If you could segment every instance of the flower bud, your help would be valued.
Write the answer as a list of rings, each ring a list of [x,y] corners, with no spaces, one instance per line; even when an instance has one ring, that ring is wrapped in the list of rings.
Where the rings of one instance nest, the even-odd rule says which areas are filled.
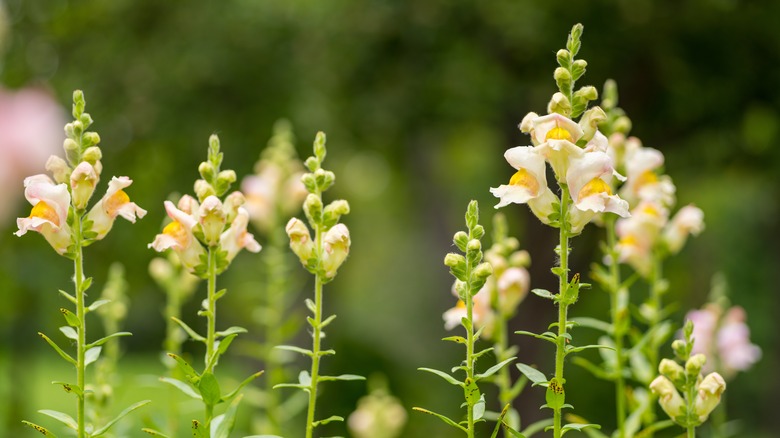
[[[349,203],[345,200],[335,200],[325,207],[324,212],[324,221],[326,226],[332,226],[336,224],[339,220],[341,216],[349,213],[350,211]]]
[[[556,54],[557,61],[560,66],[568,68],[570,66],[572,59],[571,53],[567,50],[563,49],[560,49]]]
[[[575,102],[577,97],[583,98],[588,101],[592,101],[598,99],[598,92],[596,88],[592,86],[585,86],[574,92]]]
[[[561,67],[557,67],[554,72],[554,78],[559,89],[564,90],[569,90],[572,84],[572,78],[571,74],[568,69]]]
[[[95,165],[98,161],[102,159],[102,152],[100,148],[95,146],[91,146],[86,149],[82,155],[83,159],[91,164]]]
[[[300,220],[296,218],[291,218],[287,224],[285,230],[290,239],[290,247],[294,253],[298,256],[302,264],[306,266],[308,262],[314,255],[314,243],[311,238],[310,232],[307,226]]]
[[[179,200],[177,204],[178,209],[189,215],[193,215],[199,210],[199,205],[198,201],[189,195],[183,195]]]
[[[333,172],[324,170],[320,168],[314,172],[314,176],[317,187],[322,191],[326,191],[334,184],[335,180],[335,175]]]
[[[468,241],[467,247],[467,251],[477,251],[481,250],[481,242],[476,239],[472,239]]]
[[[86,132],[82,137],[84,146],[90,147],[95,146],[99,144],[101,140],[99,134],[96,132],[89,131],[91,132]]]
[[[531,265],[531,259],[528,251],[524,250],[520,250],[515,252],[510,255],[509,262],[510,266],[521,267],[527,267]]]
[[[323,239],[324,246],[323,251],[322,267],[325,272],[325,276],[329,279],[335,277],[337,271],[348,255],[351,243],[349,232],[348,228],[343,224],[337,224],[326,233]]]
[[[664,375],[676,384],[680,384],[685,381],[685,374],[684,370],[681,365],[676,362],[672,360],[666,359],[662,359],[659,365],[659,370],[660,374]]]
[[[696,399],[694,403],[694,411],[699,417],[699,422],[704,422],[710,414],[720,402],[721,394],[726,390],[726,384],[721,375],[715,372],[705,377],[698,386],[698,391]]]
[[[306,173],[301,176],[301,181],[308,192],[312,193],[316,192],[316,181],[313,173]]]
[[[571,103],[566,96],[559,92],[556,92],[552,97],[548,105],[548,113],[557,113],[566,116],[570,115],[572,108]]]
[[[323,207],[321,199],[317,195],[309,194],[304,202],[304,211],[307,217],[312,225],[319,224],[322,222],[322,211]]]
[[[465,252],[469,241],[468,234],[462,231],[458,231],[453,237],[453,241],[460,250]]]
[[[582,59],[578,59],[572,63],[572,68],[571,66],[572,73],[574,80],[578,80],[585,73],[587,65],[586,61]]]
[[[685,356],[686,345],[684,341],[678,339],[672,342],[672,348],[675,353],[675,355],[681,358],[684,358]]]
[[[612,126],[614,131],[619,133],[628,134],[632,127],[632,123],[630,119],[626,116],[619,116],[615,121]]]
[[[487,278],[493,273],[493,268],[491,264],[487,262],[483,262],[478,265],[474,268],[473,273],[477,277],[483,279]]]
[[[55,181],[59,184],[68,182],[70,178],[72,171],[67,162],[58,156],[52,155],[48,159],[45,166],[46,170],[52,173]]]
[[[689,377],[693,379],[697,378],[701,372],[702,368],[706,362],[706,356],[700,353],[691,356],[686,363],[685,370]]]
[[[660,405],[666,414],[673,420],[678,417],[685,414],[685,403],[682,397],[678,392],[672,382],[663,376],[659,376],[651,382],[649,386],[652,392],[658,396],[658,400]]]
[[[172,265],[169,261],[165,259],[160,257],[156,257],[150,262],[149,267],[149,273],[152,278],[156,281],[161,284],[167,282],[174,274],[174,270]]]
[[[232,223],[236,216],[238,212],[238,208],[245,204],[246,200],[242,192],[238,191],[235,191],[226,197],[223,207],[223,210],[225,214],[227,223]]]
[[[220,196],[226,192],[229,188],[231,184],[235,182],[237,178],[235,171],[231,170],[224,170],[217,173],[216,185],[215,189]]]
[[[600,107],[596,106],[585,112],[579,122],[579,124],[583,131],[583,140],[590,141],[598,130],[598,125],[606,120],[606,114]]]
[[[84,160],[75,168],[70,177],[70,181],[72,196],[72,201],[75,208],[80,210],[85,208],[95,189],[98,178],[93,166]]]
[[[210,246],[215,246],[219,243],[221,234],[225,227],[226,221],[222,203],[217,197],[212,195],[207,197],[200,206],[198,213],[198,221],[202,229],[205,243]]]
[[[209,162],[205,161],[201,162],[198,168],[198,171],[202,178],[207,181],[211,181],[214,177],[214,173],[215,171],[214,166]]]
[[[66,138],[63,143],[63,147],[66,153],[70,155],[71,154],[78,151],[79,147],[78,143],[74,140],[70,138]]]
[[[216,195],[214,188],[206,181],[202,179],[197,179],[194,185],[194,190],[199,200],[202,201],[206,199],[207,197]]]

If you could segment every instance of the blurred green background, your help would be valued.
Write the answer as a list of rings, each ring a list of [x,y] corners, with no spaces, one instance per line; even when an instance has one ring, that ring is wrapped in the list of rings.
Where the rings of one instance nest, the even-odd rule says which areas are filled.
[[[135,182],[128,192],[150,214],[134,226],[119,222],[108,238],[87,249],[86,272],[101,286],[112,260],[126,264],[132,302],[126,329],[132,332],[121,367],[129,387],[138,374],[159,375],[165,372],[158,359],[163,335],[163,295],[146,272],[154,253],[147,248],[165,218],[162,202],[172,192],[190,192],[211,133],[220,134],[226,165],[242,176],[249,174],[280,116],[293,122],[299,154],[306,157],[318,129],[328,133],[328,167],[337,172],[337,185],[326,196],[349,199],[353,211],[345,220],[352,233],[352,256],[326,290],[326,308],[338,315],[325,342],[339,353],[325,361],[325,372],[383,373],[405,407],[422,406],[456,416],[459,391],[416,367],[450,368],[460,360],[462,349],[443,343],[442,312],[453,305],[451,278],[442,262],[470,198],[480,200],[484,225],[489,223],[495,202],[487,188],[503,183],[513,172],[501,156],[506,148],[530,143],[515,127],[528,110],[543,113],[554,86],[555,53],[576,21],[586,26],[580,56],[590,63],[583,82],[600,88],[608,77],[618,81],[621,105],[634,122],[633,134],[666,155],[666,170],[677,182],[679,206],[693,201],[704,210],[707,229],[667,265],[673,297],[681,302],[678,322],[685,310],[703,305],[714,273],[723,272],[731,287],[731,300],[747,309],[753,339],[765,354],[751,372],[738,376],[727,390],[730,416],[743,419],[743,437],[777,436],[780,381],[772,371],[778,368],[776,274],[780,261],[778,246],[780,62],[779,3],[774,1],[694,0],[688,2],[637,0],[572,2],[429,0],[232,0],[201,2],[137,0],[41,1],[5,0],[0,81],[4,87],[44,86],[69,111],[72,90],[82,88],[102,141],[105,175],[129,175]],[[62,301],[56,290],[69,287],[71,262],[54,254],[40,236],[14,237],[14,217],[28,215],[21,178],[0,190],[17,193],[0,226],[0,397],[0,436],[32,436],[32,431],[19,432],[20,419],[42,420],[35,410],[70,404],[69,396],[48,382],[70,376],[35,333],[56,334]],[[537,223],[524,206],[506,208],[512,231],[532,256],[532,287],[555,288],[550,271],[557,234]],[[242,254],[220,282],[232,291],[220,304],[220,324],[250,325],[242,308],[249,294],[263,294],[255,276],[264,254]],[[570,395],[578,413],[613,430],[613,387],[569,365]],[[324,414],[347,414],[365,391],[363,384],[345,383],[327,387],[321,398]],[[554,318],[554,308],[533,295],[522,304],[513,329],[541,330]],[[573,269],[585,273],[598,254],[599,227],[590,227],[574,242]],[[404,437],[446,437],[452,432],[435,418],[411,412]],[[517,336],[520,360],[549,369],[553,353],[545,345]],[[607,295],[595,290],[583,296],[572,313],[607,318]],[[540,418],[543,393],[535,387],[524,392],[517,405],[525,422]],[[236,357],[232,366],[242,375],[260,366]],[[131,399],[154,397],[154,390],[140,388]],[[191,302],[188,320],[200,325]],[[296,266],[294,274],[306,282],[308,274]]]

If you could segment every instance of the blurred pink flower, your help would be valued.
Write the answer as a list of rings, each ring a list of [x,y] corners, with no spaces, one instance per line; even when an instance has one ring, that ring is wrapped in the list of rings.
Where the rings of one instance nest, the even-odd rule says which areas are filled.
[[[3,158],[0,162],[0,219],[12,213],[12,211],[21,192],[16,189],[26,175],[42,173],[48,157],[59,152],[64,138],[63,126],[66,122],[64,112],[48,92],[35,88],[27,88],[17,91],[13,91],[0,88],[0,154]]]

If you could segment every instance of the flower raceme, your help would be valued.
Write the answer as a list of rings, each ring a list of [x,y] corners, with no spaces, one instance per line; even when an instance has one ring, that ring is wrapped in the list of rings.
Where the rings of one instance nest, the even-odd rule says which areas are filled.
[[[19,229],[15,234],[20,237],[28,231],[35,231],[41,233],[50,245],[60,254],[64,254],[71,244],[71,231],[67,223],[67,219],[71,198],[66,184],[56,184],[46,175],[40,174],[29,177],[24,180],[25,192],[25,197],[33,206],[30,215],[26,218],[17,218],[17,225]]]

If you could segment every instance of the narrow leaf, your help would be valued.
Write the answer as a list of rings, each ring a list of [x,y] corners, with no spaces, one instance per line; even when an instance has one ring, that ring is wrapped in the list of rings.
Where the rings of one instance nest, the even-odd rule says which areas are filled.
[[[557,342],[554,337],[548,336],[550,335],[541,334],[537,334],[532,332],[526,331],[516,331],[515,334],[530,336],[540,339],[546,340],[554,344]],[[552,333],[550,332],[545,332],[548,333]]]
[[[92,277],[87,277],[83,282],[81,286],[81,292],[85,292],[91,287],[93,279]]]
[[[105,300],[98,300],[92,303],[86,310],[89,312],[94,311],[100,307],[106,304],[111,302],[111,300],[103,299]]]
[[[336,315],[334,314],[325,319],[321,324],[320,327],[323,328],[330,324],[336,317]]]
[[[240,390],[264,373],[264,371],[260,371],[254,374],[253,374],[243,381],[232,391],[222,396],[221,401],[225,402],[229,401],[238,394]]]
[[[464,427],[452,420],[447,417],[429,410],[422,408],[417,407],[413,407],[413,410],[416,411],[432,415],[440,419],[446,423],[467,433],[469,431]]]
[[[77,364],[76,360],[66,353],[61,349],[52,340],[42,333],[38,331],[38,335],[42,337],[47,343],[59,353],[62,358],[74,365]]]
[[[60,381],[53,381],[52,384],[58,385],[62,386],[64,391],[69,393],[73,393],[80,397],[83,395],[83,392],[79,386],[77,385],[66,382]]]
[[[198,334],[191,328],[185,323],[179,319],[175,317],[171,317],[172,320],[181,326],[190,337],[195,340],[206,343],[206,338]]]
[[[208,372],[204,372],[200,379],[198,386],[199,391],[206,405],[214,406],[220,402],[221,395],[218,381],[212,373]]]
[[[92,433],[91,438],[98,437],[106,432],[115,424],[121,419],[133,411],[147,404],[151,403],[151,400],[145,400],[136,403],[132,405],[125,409],[121,412],[113,419],[104,425],[104,426]]]
[[[313,356],[313,352],[310,350],[294,346],[286,345],[279,345],[274,347],[274,348],[282,350],[291,351],[299,353],[310,357]]]
[[[476,379],[483,379],[488,377],[494,374],[510,362],[516,359],[516,357],[512,357],[501,362],[491,367],[483,373],[475,375]]]
[[[31,428],[37,431],[43,435],[49,437],[57,438],[56,437],[56,435],[51,432],[47,429],[34,423],[24,420],[22,420],[22,423]]]
[[[538,432],[543,430],[547,427],[553,425],[553,419],[548,418],[548,419],[541,420],[533,423],[524,429],[521,433],[526,436],[531,436]]]
[[[515,365],[519,370],[523,374],[536,385],[544,383],[547,383],[547,379],[545,375],[537,369],[533,368],[525,364],[519,363]]]
[[[444,372],[435,369],[425,368],[418,368],[418,370],[428,372],[439,376],[445,380],[452,385],[461,386],[462,384],[461,382],[452,376]]]
[[[63,290],[59,290],[59,293],[67,299],[74,304],[77,304],[77,299],[73,296],[71,295],[67,292]],[[32,424],[34,423],[29,423]]]
[[[536,295],[546,299],[554,300],[556,296],[549,291],[544,289],[540,289],[536,288],[538,289],[532,289],[531,292]]]
[[[223,415],[220,422],[214,427],[212,422],[212,429],[211,438],[229,438],[229,435],[234,426],[237,409],[243,395],[239,395],[230,404],[228,408]]]
[[[190,397],[195,399],[202,400],[202,397],[190,386],[188,384],[177,379],[166,377],[161,377],[160,381],[170,384],[177,388]]]
[[[233,326],[223,331],[219,331],[214,334],[218,337],[226,337],[233,334],[247,333],[247,329],[237,326]]]
[[[76,421],[72,417],[67,414],[58,411],[50,410],[39,410],[38,412],[45,415],[49,416],[61,422],[70,428],[74,430],[78,430],[78,425]]]
[[[565,434],[568,430],[574,430],[581,431],[586,428],[591,428],[600,429],[601,425],[593,424],[570,423],[563,426],[561,430],[561,435]]]
[[[194,383],[196,383],[199,379],[199,375],[189,363],[178,355],[171,353],[166,354],[172,358],[176,361],[180,369],[183,371],[184,375]]]
[[[81,326],[81,322],[79,318],[72,312],[67,309],[61,307],[60,311],[63,315],[68,325],[69,325],[73,327],[79,327]]]
[[[113,338],[127,336],[132,336],[132,333],[128,332],[117,332],[102,338],[92,343],[88,344],[87,344],[86,348],[90,348],[102,345]]]
[[[366,380],[365,377],[357,375],[349,374],[344,374],[336,376],[320,376],[320,381],[349,381]]]
[[[448,337],[442,338],[443,341],[449,341],[461,344],[466,344],[466,339],[460,336],[452,336]]]
[[[595,318],[585,317],[577,317],[570,320],[576,322],[578,326],[590,328],[602,331],[608,334],[613,334],[613,328],[612,324],[604,321],[599,320]]]
[[[153,436],[156,436],[164,438],[170,438],[169,436],[162,433],[158,431],[148,428],[142,428],[141,431]]]
[[[320,425],[324,425],[334,421],[343,422],[345,418],[338,416],[332,416],[325,419],[316,421],[313,422],[313,426],[316,427]]]

